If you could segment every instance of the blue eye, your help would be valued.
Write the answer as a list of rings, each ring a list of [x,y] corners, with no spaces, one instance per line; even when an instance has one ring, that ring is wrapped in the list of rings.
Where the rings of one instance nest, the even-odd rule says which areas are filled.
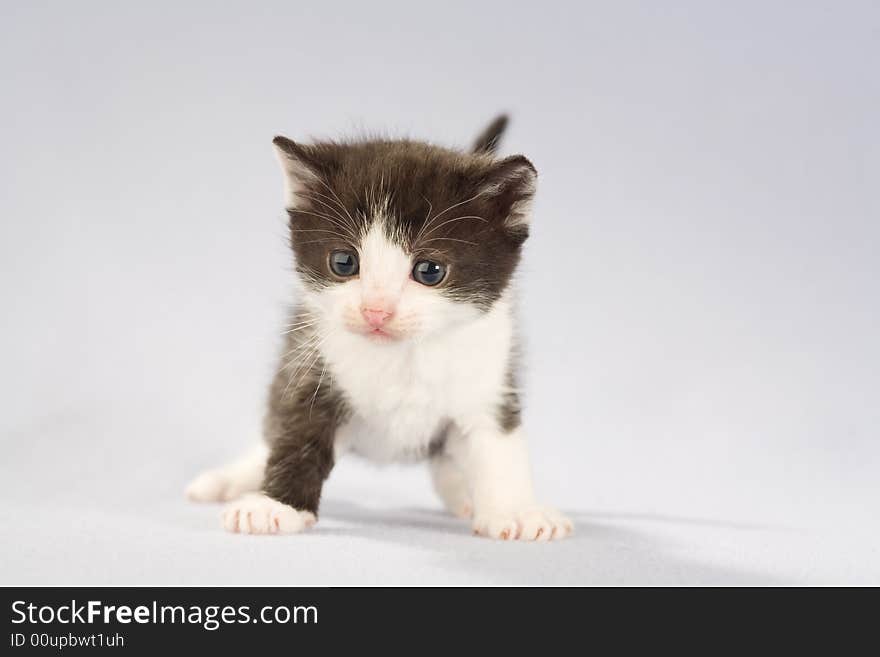
[[[431,261],[424,260],[416,262],[412,272],[413,279],[426,286],[434,286],[440,283],[444,278],[446,274],[446,269],[444,265]]]
[[[330,254],[329,262],[331,270],[337,275],[341,277],[348,277],[353,276],[359,272],[359,262],[356,254],[348,251],[335,251]]]

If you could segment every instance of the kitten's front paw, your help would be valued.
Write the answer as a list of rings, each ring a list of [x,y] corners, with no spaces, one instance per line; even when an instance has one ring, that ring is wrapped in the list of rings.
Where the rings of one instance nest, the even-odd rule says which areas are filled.
[[[503,540],[544,541],[562,539],[573,531],[573,525],[571,521],[554,509],[540,506],[532,506],[519,510],[484,510],[475,514],[472,526],[475,534]]]
[[[225,529],[229,532],[255,534],[287,534],[300,532],[316,523],[315,515],[307,511],[300,511],[260,493],[251,493],[244,496],[228,505],[222,515],[222,522]]]

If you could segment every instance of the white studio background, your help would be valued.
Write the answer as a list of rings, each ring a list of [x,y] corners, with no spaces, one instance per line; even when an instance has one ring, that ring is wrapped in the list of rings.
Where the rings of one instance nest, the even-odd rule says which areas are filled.
[[[880,582],[880,345],[879,243],[880,233],[880,8],[872,2],[721,2],[420,3],[28,3],[0,2],[0,294],[3,316],[0,326],[0,489],[1,583],[569,583]],[[541,172],[537,214],[521,275],[523,328],[528,348],[526,419],[540,492],[575,517],[579,532],[570,542],[547,546],[500,545],[470,537],[467,526],[443,518],[422,469],[377,468],[344,461],[328,482],[323,520],[315,534],[267,542],[222,534],[213,508],[187,506],[180,491],[198,470],[232,457],[254,437],[290,291],[280,178],[269,140],[279,132],[296,139],[377,133],[464,145],[501,109],[514,117],[502,150],[527,154]]]

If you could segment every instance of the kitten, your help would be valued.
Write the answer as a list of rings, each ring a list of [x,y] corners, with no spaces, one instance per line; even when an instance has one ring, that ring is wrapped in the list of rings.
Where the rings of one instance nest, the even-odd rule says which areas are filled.
[[[507,121],[502,115],[479,136],[470,152],[461,152],[406,140],[373,140],[349,143],[323,142],[305,146],[279,136],[273,140],[282,169],[300,302],[291,315],[284,352],[270,390],[264,433],[266,445],[236,463],[202,474],[188,487],[188,496],[199,501],[231,500],[222,518],[225,528],[236,533],[295,533],[315,523],[323,484],[340,455],[350,451],[378,462],[428,460],[436,490],[450,512],[471,520],[474,533],[500,539],[545,540],[562,538],[572,531],[572,522],[554,510],[535,503],[516,384],[516,334],[511,283],[528,231],[537,170],[523,155],[495,158],[496,147]]]

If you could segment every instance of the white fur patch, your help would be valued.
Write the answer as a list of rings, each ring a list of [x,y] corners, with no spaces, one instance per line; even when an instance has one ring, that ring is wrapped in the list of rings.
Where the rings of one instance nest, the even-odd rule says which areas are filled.
[[[454,418],[458,426],[467,426],[488,412],[493,413],[501,403],[511,337],[507,304],[500,303],[488,313],[473,321],[445,327],[424,340],[417,337],[404,340],[378,342],[347,330],[331,332],[322,348],[333,383],[343,391],[353,411],[350,421],[340,429],[337,439],[342,445],[374,460],[386,462],[424,456],[431,440]],[[422,327],[437,318],[425,318]]]
[[[392,310],[396,309],[407,285],[412,266],[411,259],[400,247],[389,240],[385,233],[385,222],[380,219],[374,222],[360,244],[360,264],[359,279],[360,305],[371,308],[379,308],[386,307]]]

